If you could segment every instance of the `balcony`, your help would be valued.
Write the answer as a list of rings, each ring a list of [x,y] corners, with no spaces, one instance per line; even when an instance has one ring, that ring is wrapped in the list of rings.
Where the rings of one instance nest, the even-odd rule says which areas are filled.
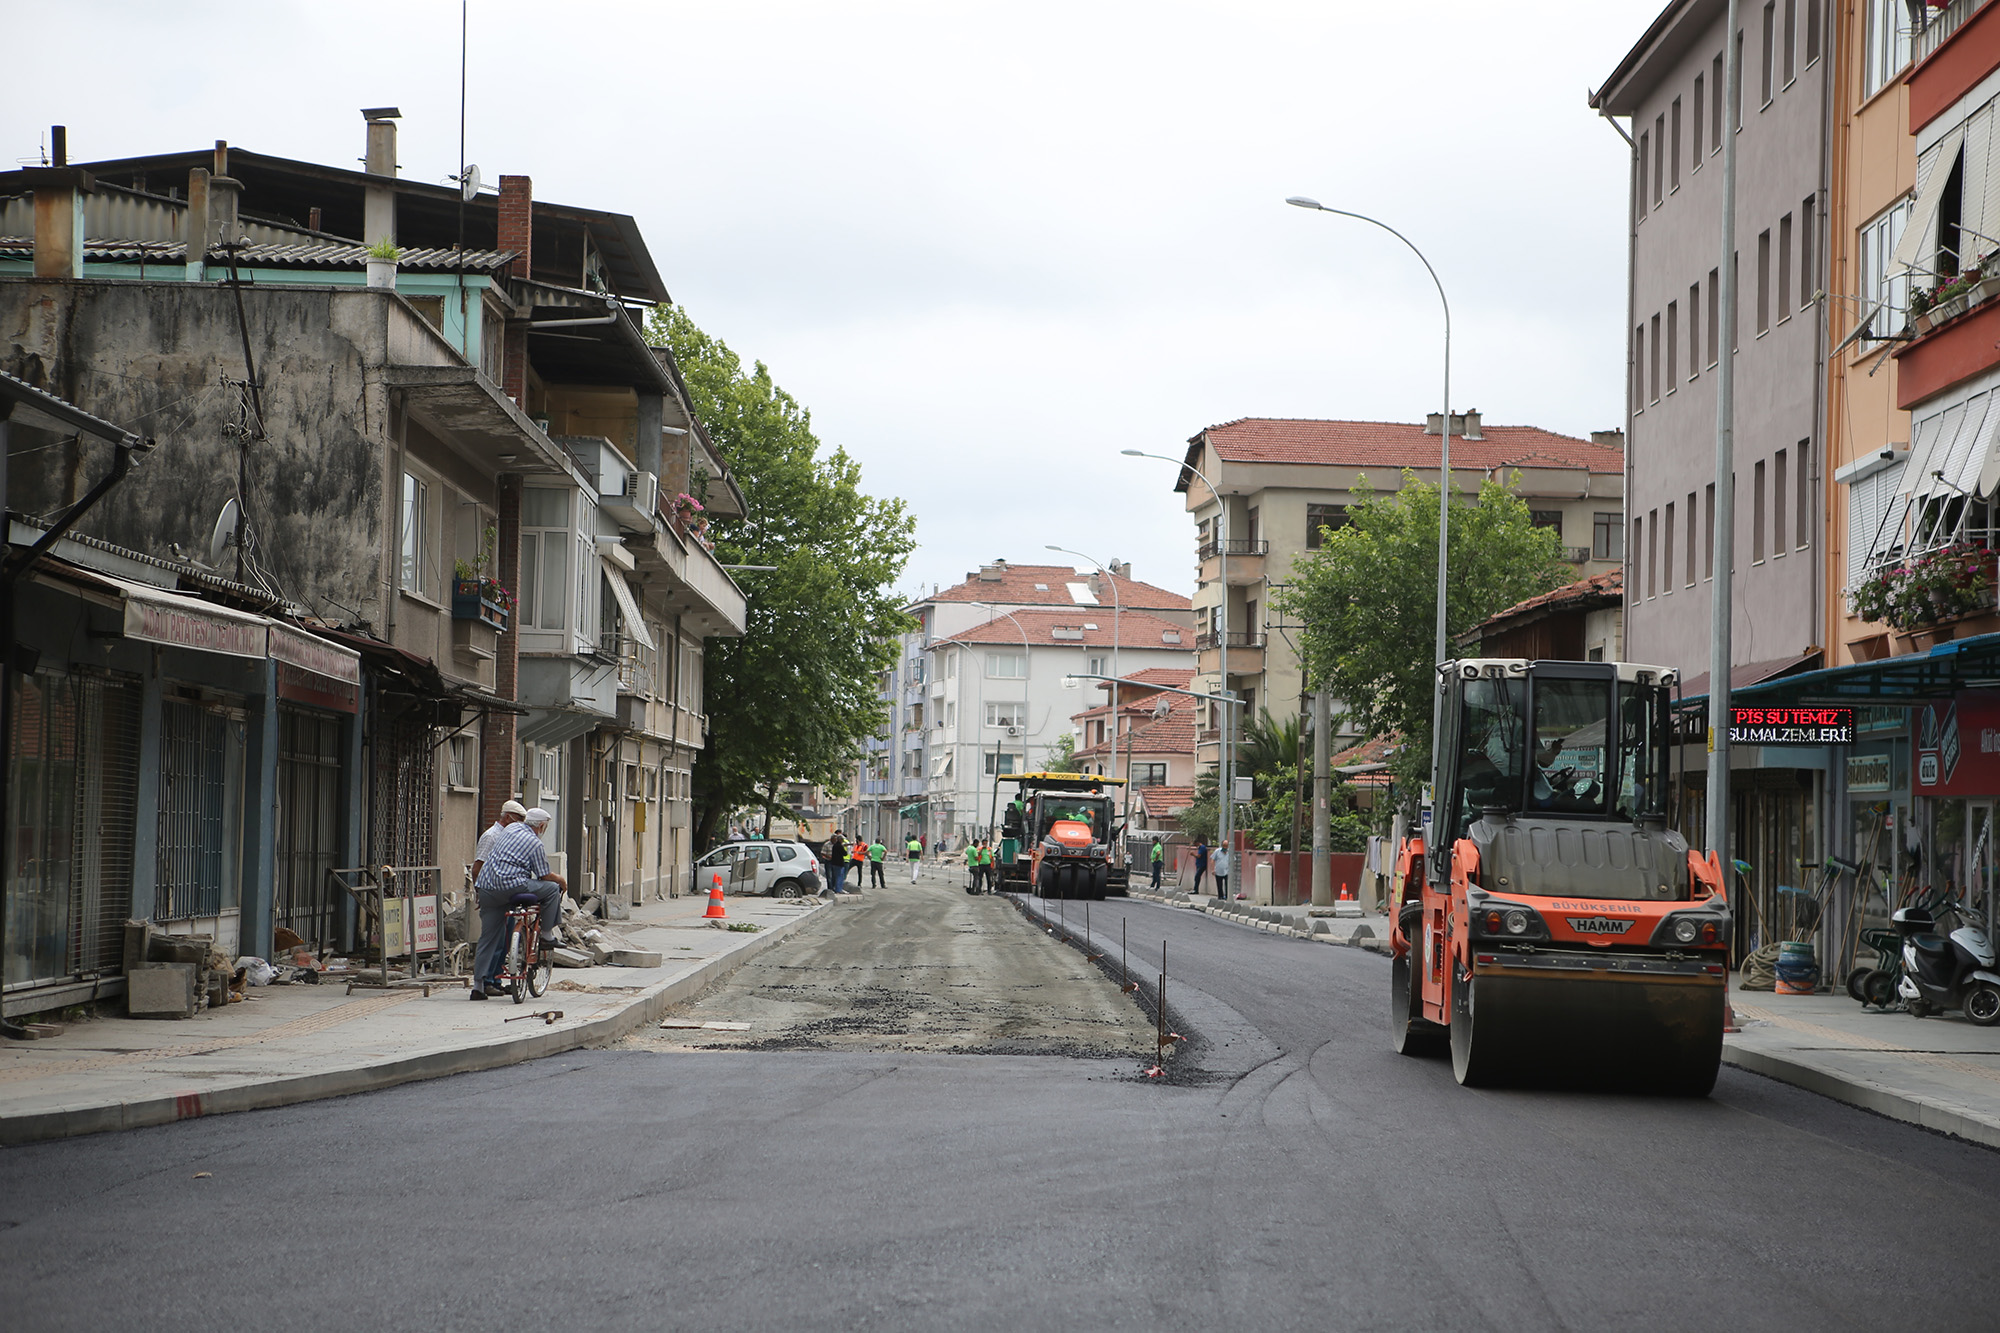
[[[1199,548],[1200,571],[1199,578],[1203,584],[1222,580],[1222,566],[1226,557],[1228,586],[1244,586],[1264,580],[1269,543],[1262,540],[1230,539],[1220,543],[1209,541]]]
[[[1231,677],[1255,676],[1264,673],[1265,637],[1260,631],[1232,631],[1225,636],[1211,632],[1196,637],[1197,670],[1204,675],[1219,672],[1221,655],[1225,637]]]
[[[2000,35],[2000,11],[1980,0],[1954,0],[1930,10],[1921,28],[1912,35],[1913,67],[1908,78],[1909,132],[1915,135],[1979,85],[1991,69],[1993,44]]]

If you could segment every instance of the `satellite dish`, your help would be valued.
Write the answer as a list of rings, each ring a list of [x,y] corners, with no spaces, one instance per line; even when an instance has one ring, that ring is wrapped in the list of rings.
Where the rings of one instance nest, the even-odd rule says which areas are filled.
[[[238,502],[234,497],[226,502],[216,521],[208,547],[208,565],[219,568],[224,550],[230,545],[235,544],[242,511]]]
[[[481,184],[479,169],[476,164],[467,164],[464,169],[464,173],[461,179],[462,199],[466,202],[471,202],[475,199]]]

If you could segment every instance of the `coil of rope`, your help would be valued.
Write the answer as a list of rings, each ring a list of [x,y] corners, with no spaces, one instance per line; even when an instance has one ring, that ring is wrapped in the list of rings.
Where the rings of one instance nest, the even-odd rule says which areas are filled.
[[[1754,991],[1774,991],[1776,983],[1776,966],[1780,946],[1774,942],[1760,947],[1744,957],[1739,970],[1739,989]]]

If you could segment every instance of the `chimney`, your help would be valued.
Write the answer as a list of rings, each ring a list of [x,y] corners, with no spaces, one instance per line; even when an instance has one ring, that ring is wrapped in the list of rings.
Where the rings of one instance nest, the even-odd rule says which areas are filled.
[[[524,280],[531,278],[532,258],[532,179],[523,175],[501,175],[499,183],[497,249],[514,252],[517,256],[510,265],[509,276]]]
[[[33,269],[35,278],[82,278],[84,251],[84,224],[82,194],[94,191],[94,180],[89,173],[67,165],[66,127],[51,127],[52,167],[32,168],[20,173],[33,188],[34,233]]]
[[[1623,429],[1611,429],[1609,430],[1595,430],[1590,433],[1590,439],[1592,444],[1623,451],[1625,443],[1625,433]]]
[[[1476,409],[1468,409],[1456,424],[1461,428],[1461,432],[1464,438],[1470,440],[1483,440],[1485,436],[1481,432],[1480,412]]]
[[[211,203],[209,189],[210,174],[205,168],[190,168],[184,233],[186,272],[187,281],[199,283],[205,280],[205,262],[208,246],[212,238]]]
[[[1007,569],[1005,560],[1001,559],[980,568],[977,578],[981,581],[998,582],[1003,580]]]
[[[1476,409],[1463,413],[1451,413],[1451,431],[1454,436],[1476,440],[1485,438],[1480,432],[1480,414]],[[1428,435],[1439,435],[1442,413],[1428,413],[1424,433]]]
[[[365,170],[368,175],[393,180],[397,175],[396,153],[398,109],[393,107],[362,109],[367,128]],[[365,246],[386,240],[393,244],[396,239],[395,193],[392,185],[370,181],[365,188],[363,234],[361,240]]]

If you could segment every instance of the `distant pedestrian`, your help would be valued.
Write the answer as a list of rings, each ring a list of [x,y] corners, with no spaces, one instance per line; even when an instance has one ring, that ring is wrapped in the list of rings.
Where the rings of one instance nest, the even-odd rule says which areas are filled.
[[[985,890],[990,893],[997,892],[997,872],[994,856],[994,850],[989,839],[980,839],[978,843],[981,877]]]
[[[849,869],[855,892],[862,889],[866,875],[866,865],[868,857],[868,846],[866,838],[857,834],[849,852]]]
[[[1231,859],[1228,848],[1225,846],[1215,849],[1210,863],[1216,884],[1216,896],[1221,900],[1229,897],[1229,880],[1231,868]]]
[[[1156,836],[1153,840],[1149,853],[1150,867],[1150,888],[1157,893],[1161,887],[1164,859],[1162,839]]]
[[[878,837],[866,849],[870,874],[870,887],[885,888],[884,865],[887,854],[887,847]]]
[[[915,884],[918,879],[918,874],[924,849],[924,844],[921,836],[912,834],[906,845],[906,849],[910,867],[910,883]]]
[[[1201,894],[1203,881],[1209,870],[1210,850],[1205,835],[1200,835],[1195,848],[1195,875],[1191,892]]]
[[[843,894],[848,858],[847,848],[839,831],[835,829],[830,835],[823,848],[824,859],[827,870],[829,891],[835,894]]]
[[[982,877],[978,845],[968,842],[965,847],[964,854],[967,870],[967,893],[976,894],[981,890]]]

